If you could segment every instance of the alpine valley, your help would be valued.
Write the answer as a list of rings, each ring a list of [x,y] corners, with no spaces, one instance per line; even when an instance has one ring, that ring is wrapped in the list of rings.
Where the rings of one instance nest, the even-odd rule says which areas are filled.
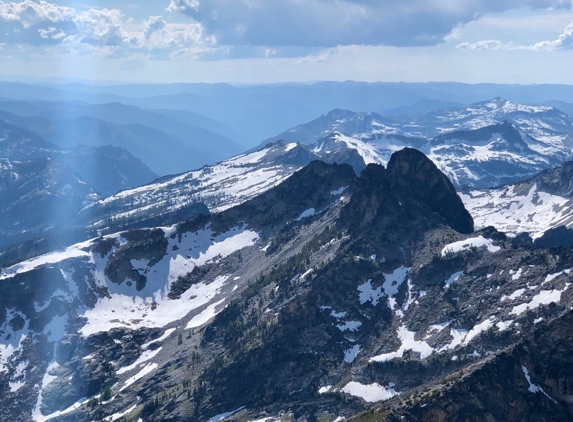
[[[371,421],[558,421],[573,420],[573,291],[570,287],[573,268],[573,118],[551,106],[521,104],[497,98],[467,106],[451,101],[426,111],[425,104],[389,109],[388,115],[337,109],[281,133],[245,153],[187,172],[157,178],[150,168],[121,145],[80,144],[77,135],[65,146],[44,139],[58,123],[47,118],[46,103],[1,106],[11,114],[0,125],[0,207],[2,238],[0,245],[0,420],[17,422],[160,421],[180,422]],[[173,110],[145,111],[172,121],[192,118],[216,131],[216,121]],[[37,115],[15,117],[22,108]],[[209,136],[232,145],[223,134]],[[183,135],[172,133],[162,137],[177,140]],[[77,110],[101,109],[78,104]]]

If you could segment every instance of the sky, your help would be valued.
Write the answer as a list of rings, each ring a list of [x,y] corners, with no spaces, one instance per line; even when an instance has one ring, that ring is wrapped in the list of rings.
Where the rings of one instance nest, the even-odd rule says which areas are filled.
[[[216,82],[251,83],[306,82],[324,80],[399,81],[414,82],[441,81],[513,83],[573,83],[573,0],[139,0],[38,0],[8,1],[0,0],[0,80],[57,80],[139,82]]]

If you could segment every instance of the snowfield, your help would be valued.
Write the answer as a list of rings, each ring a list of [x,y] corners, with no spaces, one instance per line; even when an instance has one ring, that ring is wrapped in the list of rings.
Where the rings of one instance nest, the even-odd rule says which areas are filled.
[[[442,258],[448,254],[454,254],[463,251],[468,250],[474,247],[477,248],[486,247],[489,252],[493,253],[498,252],[501,248],[498,246],[493,245],[493,241],[490,239],[486,239],[482,236],[478,236],[478,237],[466,239],[464,240],[451,243],[443,247],[441,254]]]
[[[376,383],[374,383],[367,385],[352,381],[345,385],[341,390],[343,392],[353,396],[362,398],[364,401],[372,403],[387,400],[397,395],[402,394],[394,389],[394,384],[390,383],[389,387],[384,387]]]
[[[534,183],[526,192],[516,190],[515,186],[509,185],[502,188],[489,190],[478,190],[459,194],[466,208],[472,216],[477,229],[489,226],[494,226],[499,230],[514,236],[523,232],[529,233],[533,239],[540,237],[546,230],[562,225],[570,226],[573,221],[573,204],[566,198],[540,191]]]

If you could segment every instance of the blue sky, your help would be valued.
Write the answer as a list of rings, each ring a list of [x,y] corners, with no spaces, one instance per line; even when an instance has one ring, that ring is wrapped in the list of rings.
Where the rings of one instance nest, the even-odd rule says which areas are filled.
[[[0,74],[9,79],[44,78],[67,78],[81,80],[172,82],[220,82],[265,83],[292,81],[339,80],[388,81],[442,81],[520,83],[573,83],[573,19],[572,0],[206,0],[186,0],[118,1],[100,0],[0,1]]]

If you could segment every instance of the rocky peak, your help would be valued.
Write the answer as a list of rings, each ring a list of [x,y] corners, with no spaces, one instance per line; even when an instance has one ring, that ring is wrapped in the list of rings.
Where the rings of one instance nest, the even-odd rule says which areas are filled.
[[[455,230],[462,233],[471,233],[473,229],[473,219],[463,204],[450,180],[440,171],[434,163],[418,150],[406,148],[393,154],[388,165],[387,174],[390,187],[399,194],[408,196],[425,204],[434,212],[442,216],[447,224]]]
[[[319,213],[337,199],[337,192],[341,192],[353,183],[356,178],[353,168],[346,164],[329,164],[316,160],[295,173],[280,185],[237,207],[228,211],[227,215],[232,215],[234,219],[243,219],[258,226],[274,225],[278,223],[295,219],[305,212],[310,214]]]
[[[408,147],[393,154],[387,168],[374,164],[369,164],[358,179],[350,202],[342,213],[341,221],[348,223],[351,229],[370,227],[375,224],[383,231],[396,224],[404,226],[404,231],[411,231],[412,235],[436,223],[436,219],[462,233],[471,233],[473,229],[473,221],[448,178],[420,151]],[[417,230],[412,229],[414,223],[419,226]]]
[[[269,148],[265,155],[264,159],[266,162],[273,163],[280,165],[288,165],[305,166],[310,162],[320,158],[305,146],[297,142],[292,142],[281,140],[273,144],[273,143],[267,144],[266,148]]]
[[[558,168],[546,170],[542,172],[538,175],[532,178],[530,182],[536,183],[539,189],[545,192],[566,197],[571,197],[573,194],[573,161],[568,161]]]

